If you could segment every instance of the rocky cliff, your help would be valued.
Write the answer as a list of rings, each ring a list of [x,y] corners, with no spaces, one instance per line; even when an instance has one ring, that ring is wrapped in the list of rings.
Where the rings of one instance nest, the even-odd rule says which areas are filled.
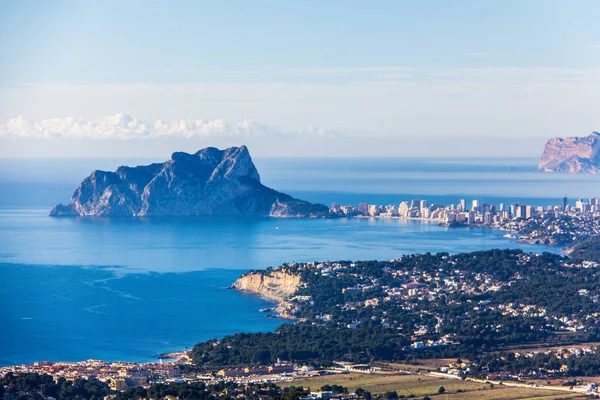
[[[592,132],[588,137],[551,138],[546,144],[537,169],[548,172],[575,172],[600,173],[600,133],[596,132]]]
[[[292,300],[292,298],[302,283],[299,275],[278,269],[274,271],[250,272],[243,275],[233,283],[232,289],[243,291],[257,295],[271,301],[277,302],[277,306],[275,310],[280,318],[291,319],[296,319],[294,314],[297,308],[297,304]]]
[[[232,288],[237,290],[249,292],[270,300],[278,302],[285,301],[295,294],[301,283],[300,275],[293,274],[285,271],[278,270],[269,272],[250,272],[243,275],[233,283]]]
[[[221,150],[214,148],[205,148],[193,154],[175,152],[167,162],[135,167],[120,166],[115,172],[95,171],[81,183],[74,193],[68,205],[59,204],[50,212],[50,216],[171,216],[236,215],[295,217],[323,217],[328,215],[328,208],[323,205],[310,203],[295,199],[286,194],[278,192],[261,184],[259,174],[246,147],[242,146]]]

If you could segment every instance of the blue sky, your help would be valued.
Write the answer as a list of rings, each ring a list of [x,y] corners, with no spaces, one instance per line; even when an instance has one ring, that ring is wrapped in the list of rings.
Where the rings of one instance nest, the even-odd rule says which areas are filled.
[[[263,155],[313,154],[322,155],[435,155],[449,150],[457,155],[537,155],[548,136],[582,136],[600,127],[600,26],[598,1],[326,1],[229,1],[215,2],[185,1],[2,1],[0,5],[0,140],[0,157],[28,156],[113,155],[116,143],[135,144],[135,156],[146,156],[180,148],[188,151],[203,145],[224,145],[247,142]],[[162,129],[155,128],[157,119],[165,122]],[[507,144],[521,142],[519,149]]]

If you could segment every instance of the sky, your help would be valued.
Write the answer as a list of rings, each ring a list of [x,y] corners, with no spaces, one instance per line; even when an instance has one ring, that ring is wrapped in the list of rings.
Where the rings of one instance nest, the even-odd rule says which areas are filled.
[[[0,0],[0,158],[166,157],[175,150],[194,151],[207,146],[248,145],[253,155],[293,157],[389,156],[539,156],[547,139],[554,136],[584,136],[600,128],[600,4],[597,0],[410,1],[182,1],[108,1]]]

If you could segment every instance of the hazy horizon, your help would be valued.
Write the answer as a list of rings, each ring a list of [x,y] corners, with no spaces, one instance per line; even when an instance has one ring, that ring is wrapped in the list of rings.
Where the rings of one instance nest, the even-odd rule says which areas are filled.
[[[248,143],[256,156],[538,156],[549,137],[584,136],[600,128],[600,28],[595,20],[600,4],[590,0],[567,2],[537,0],[493,2],[466,0],[451,3],[427,1],[415,3],[383,1],[375,5],[344,1],[283,3],[274,1],[213,3],[193,2],[159,3],[25,0],[0,4],[0,157],[101,157],[110,156],[161,157],[176,150],[193,151],[206,146],[221,147]]]
[[[113,171],[122,166],[135,166],[166,162],[170,158],[170,153],[164,157],[107,157],[85,158],[80,157],[42,158],[0,158],[0,183],[78,183],[95,170]],[[360,163],[381,162],[392,161],[393,166],[396,162],[413,161],[421,164],[415,166],[415,171],[428,164],[463,165],[467,166],[483,162],[487,165],[493,165],[520,166],[530,168],[538,163],[535,157],[429,157],[417,156],[395,157],[349,157],[345,156],[331,157],[309,157],[305,156],[285,157],[254,156],[250,154],[262,178],[273,172],[269,167],[273,163],[283,166],[292,165],[303,161],[319,163],[322,168],[326,166],[334,170],[344,167],[348,162],[355,161]],[[387,173],[395,173],[393,167]]]

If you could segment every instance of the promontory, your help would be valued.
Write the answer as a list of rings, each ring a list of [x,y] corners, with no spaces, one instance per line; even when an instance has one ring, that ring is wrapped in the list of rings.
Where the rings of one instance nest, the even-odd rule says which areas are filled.
[[[570,137],[564,138],[556,137],[549,140],[546,144],[538,166],[539,170],[547,172],[573,172],[578,173],[582,172],[593,173],[600,173],[600,132],[593,131],[591,134],[585,137]]]
[[[176,151],[166,162],[134,167],[121,166],[114,172],[96,170],[87,177],[74,192],[68,205],[59,204],[50,212],[50,216],[222,216],[326,217],[329,211],[327,206],[299,200],[263,185],[246,146],[221,149],[209,147],[192,154]]]
[[[281,318],[291,319],[295,319],[294,313],[297,311],[298,304],[294,296],[302,284],[301,273],[293,272],[286,268],[281,267],[275,270],[257,271],[251,271],[244,274],[232,284],[231,288],[237,290],[257,295],[263,298],[277,303],[275,310]]]

